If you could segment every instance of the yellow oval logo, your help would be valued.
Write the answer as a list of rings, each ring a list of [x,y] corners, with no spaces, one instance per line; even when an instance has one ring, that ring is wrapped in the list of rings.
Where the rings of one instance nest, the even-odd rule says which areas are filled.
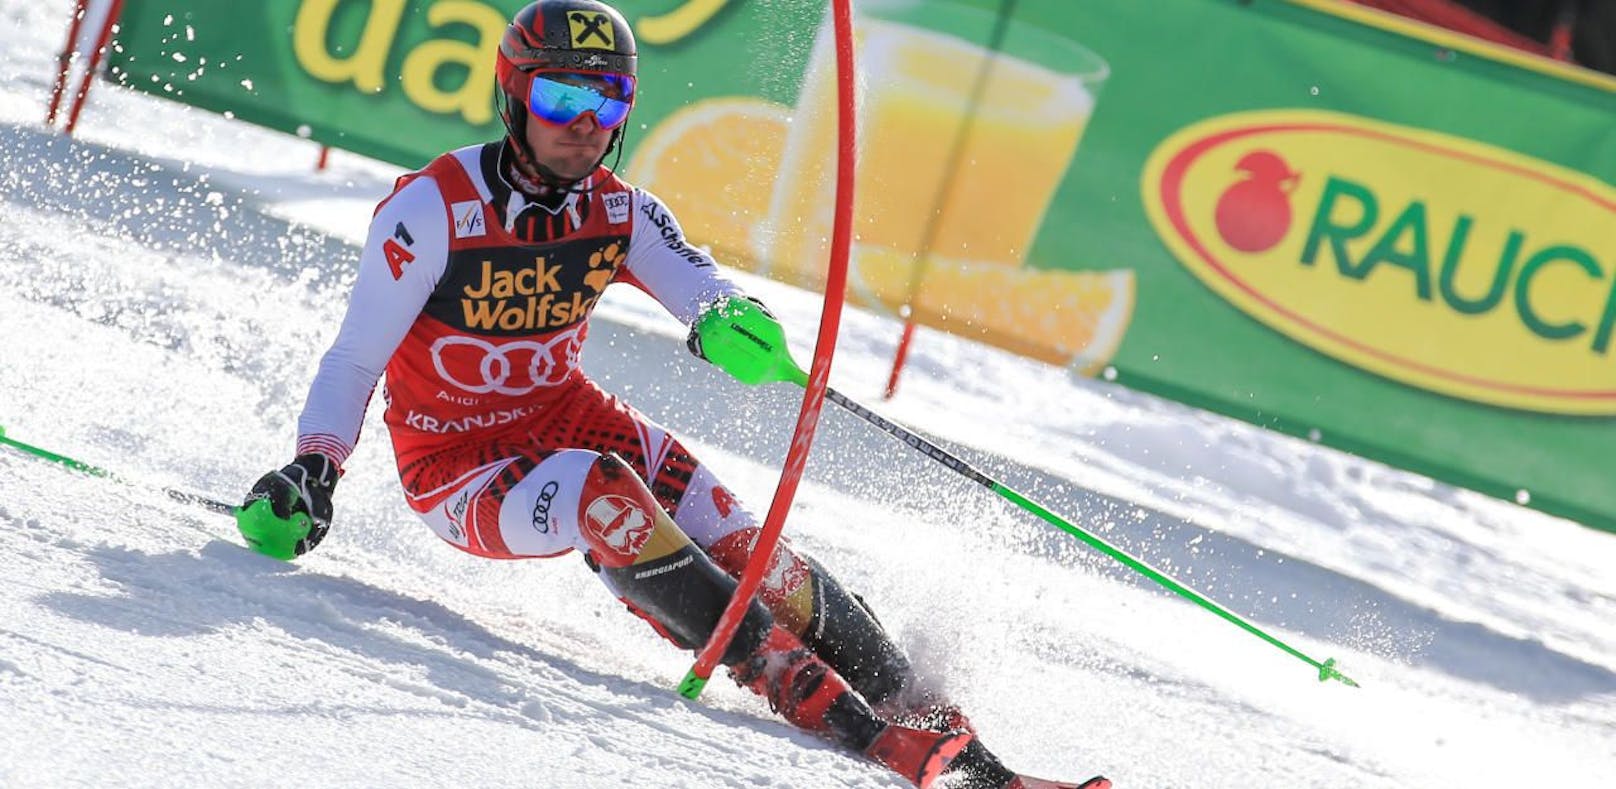
[[[1142,177],[1145,206],[1157,233],[1183,264],[1216,294],[1276,331],[1346,363],[1427,390],[1482,403],[1542,412],[1589,415],[1616,415],[1616,363],[1611,354],[1616,318],[1616,190],[1591,176],[1475,141],[1343,114],[1315,111],[1261,111],[1217,117],[1180,130],[1154,149]]]

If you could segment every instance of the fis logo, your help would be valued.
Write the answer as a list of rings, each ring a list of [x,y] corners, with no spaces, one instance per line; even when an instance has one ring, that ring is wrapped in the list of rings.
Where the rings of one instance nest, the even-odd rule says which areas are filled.
[[[610,18],[606,14],[598,12],[591,13],[579,11],[575,11],[567,15],[573,47],[611,50],[615,50],[614,31]]]
[[[481,201],[464,201],[451,204],[451,212],[454,217],[454,237],[458,239],[474,237],[483,237],[486,233],[486,226]]]

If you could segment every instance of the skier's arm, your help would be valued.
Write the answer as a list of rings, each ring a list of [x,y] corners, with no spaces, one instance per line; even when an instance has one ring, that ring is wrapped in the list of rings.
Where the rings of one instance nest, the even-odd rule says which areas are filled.
[[[417,178],[385,201],[373,218],[346,314],[333,345],[322,358],[300,419],[296,457],[290,464],[264,475],[254,484],[237,516],[238,526],[254,550],[287,560],[313,549],[328,532],[333,511],[331,499],[343,464],[357,441],[369,398],[391,355],[408,332],[446,267],[449,220],[436,184],[430,178]]]
[[[688,326],[711,304],[726,297],[744,295],[739,287],[725,276],[710,254],[688,243],[677,220],[660,199],[642,189],[634,189],[632,205],[633,226],[627,259],[619,278],[638,286],[658,301],[676,318]]]
[[[370,226],[347,311],[334,342],[322,358],[298,423],[298,455],[317,451],[341,466],[356,445],[369,399],[390,358],[408,332],[443,273],[447,262],[448,220],[436,181],[423,176],[409,183],[379,208]]]
[[[773,374],[784,353],[783,328],[759,300],[747,295],[723,274],[711,255],[688,244],[676,219],[660,200],[648,192],[638,189],[634,193],[633,215],[635,220],[624,279],[633,282],[657,299],[670,313],[690,327],[689,346],[694,354],[711,362],[744,383],[752,384],[779,379]]]

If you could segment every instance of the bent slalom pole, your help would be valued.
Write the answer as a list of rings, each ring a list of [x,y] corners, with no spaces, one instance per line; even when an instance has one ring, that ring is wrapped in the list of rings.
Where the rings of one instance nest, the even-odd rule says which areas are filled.
[[[752,553],[735,590],[695,662],[677,688],[680,695],[690,700],[698,697],[740,625],[772,560],[795,492],[802,475],[824,403],[846,287],[848,263],[851,248],[854,171],[854,65],[851,0],[832,0],[837,76],[838,118],[838,145],[835,214],[820,323],[812,363],[812,381],[791,359],[782,335],[768,344],[802,377],[804,395],[796,427],[777,488],[762,529],[752,548]],[[774,379],[770,374],[762,382]]]
[[[0,443],[40,459],[60,465],[69,469],[93,476],[111,479],[127,485],[138,487],[150,487],[179,503],[197,506],[208,511],[225,515],[235,515],[238,507],[202,495],[159,486],[145,486],[98,467],[34,446],[16,440],[5,435],[4,427],[0,425]]]

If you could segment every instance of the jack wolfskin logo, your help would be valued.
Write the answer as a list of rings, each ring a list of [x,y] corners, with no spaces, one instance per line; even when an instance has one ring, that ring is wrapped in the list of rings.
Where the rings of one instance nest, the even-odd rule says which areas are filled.
[[[591,254],[587,262],[591,270],[584,277],[584,283],[598,294],[605,289],[626,257],[626,250],[617,241]]]

